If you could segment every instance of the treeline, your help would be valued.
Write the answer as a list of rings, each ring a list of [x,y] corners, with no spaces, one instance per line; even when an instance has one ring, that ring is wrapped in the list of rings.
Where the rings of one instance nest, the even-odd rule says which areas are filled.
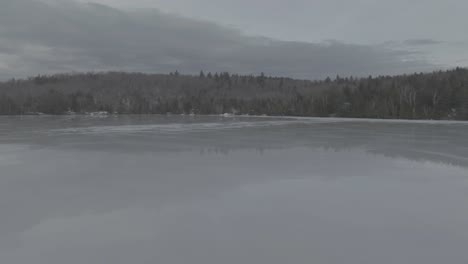
[[[66,74],[47,76],[39,76],[23,80],[11,80],[0,84],[0,114],[4,115],[85,113],[102,111],[121,114],[221,114],[226,113],[260,115],[319,116],[419,119],[453,119],[468,120],[468,69],[458,68],[454,70],[396,76],[385,76],[362,78],[346,78],[338,77],[320,81],[298,80],[287,78],[261,76],[245,76],[226,73],[207,73],[201,72],[198,76],[182,75],[177,72],[169,74],[151,74],[114,72],[104,73]]]

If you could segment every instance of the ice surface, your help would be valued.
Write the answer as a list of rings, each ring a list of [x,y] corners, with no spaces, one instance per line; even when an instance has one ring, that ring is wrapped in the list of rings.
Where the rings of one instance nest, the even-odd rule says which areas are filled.
[[[468,263],[468,122],[426,122],[299,118],[245,117],[158,116],[57,117],[0,117],[0,259],[2,263],[73,264],[91,263],[116,264],[138,263],[191,264],[224,264],[253,263],[257,264],[312,263],[382,264],[405,263],[417,264]]]

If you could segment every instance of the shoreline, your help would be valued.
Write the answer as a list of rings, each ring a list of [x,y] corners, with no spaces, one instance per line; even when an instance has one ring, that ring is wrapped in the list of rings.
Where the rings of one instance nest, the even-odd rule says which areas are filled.
[[[261,115],[245,115],[223,114],[198,114],[194,115],[184,114],[94,114],[77,113],[75,114],[59,114],[55,115],[51,114],[35,114],[13,115],[0,115],[0,118],[4,117],[8,118],[21,117],[36,117],[40,118],[61,117],[78,117],[101,118],[124,117],[142,117],[146,116],[149,117],[153,116],[166,117],[185,117],[189,118],[206,117],[214,117],[230,119],[239,118],[248,118],[281,119],[312,121],[314,120],[319,121],[342,122],[358,122],[381,123],[403,123],[436,124],[468,124],[468,120],[447,120],[425,119],[397,119],[367,118],[345,117],[324,117],[302,116],[283,116]]]

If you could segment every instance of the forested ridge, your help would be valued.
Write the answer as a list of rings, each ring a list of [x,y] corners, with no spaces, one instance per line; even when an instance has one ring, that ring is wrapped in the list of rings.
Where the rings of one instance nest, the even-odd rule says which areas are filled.
[[[385,118],[418,119],[449,119],[468,120],[468,69],[458,68],[454,70],[396,76],[385,76],[362,78],[343,78],[339,76],[320,81],[300,80],[262,75],[256,76],[245,76],[227,73],[201,73],[197,76],[181,74],[177,72],[169,74],[151,74],[114,72],[102,73],[62,74],[46,76],[38,76],[27,79],[7,81],[0,83],[0,115],[47,114],[61,114],[101,112],[124,114],[222,114],[279,115],[295,116]]]

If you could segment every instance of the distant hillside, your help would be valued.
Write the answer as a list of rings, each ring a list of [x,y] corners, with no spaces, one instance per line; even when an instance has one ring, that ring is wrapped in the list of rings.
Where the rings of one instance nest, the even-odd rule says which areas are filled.
[[[317,81],[297,80],[286,78],[259,76],[242,76],[225,73],[206,74],[201,72],[199,76],[182,75],[177,72],[165,75],[161,74],[123,73],[118,72],[74,74],[64,74],[48,76],[39,76],[25,80],[12,80],[0,84],[0,115],[12,115],[42,113],[49,114],[84,113],[101,111],[123,114],[221,114],[226,113],[260,115],[319,116],[419,119],[451,119],[468,120],[468,69],[457,68],[449,71],[410,75],[361,78],[339,78]]]

